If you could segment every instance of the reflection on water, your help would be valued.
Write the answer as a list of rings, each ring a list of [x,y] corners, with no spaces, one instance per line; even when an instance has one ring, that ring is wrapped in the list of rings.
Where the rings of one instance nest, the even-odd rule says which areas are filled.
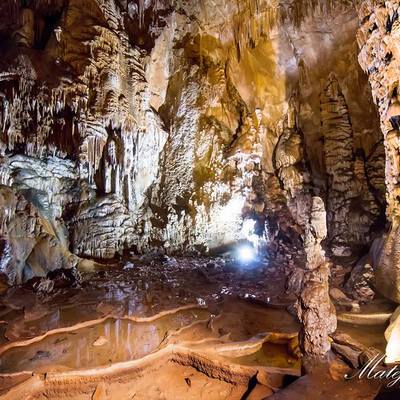
[[[383,353],[385,352],[386,342],[384,334],[387,325],[360,325],[352,324],[348,323],[338,322],[338,327],[337,332],[347,334],[358,341],[360,343],[367,347],[373,347],[377,349]]]
[[[156,350],[163,341],[169,331],[175,330],[188,325],[197,320],[207,319],[210,315],[208,311],[203,309],[193,309],[180,311],[174,314],[164,316],[153,322],[138,323],[125,319],[108,319],[102,323],[66,333],[60,333],[52,335],[38,342],[27,346],[12,348],[0,356],[0,373],[7,373],[23,371],[49,371],[68,368],[73,369],[87,368],[107,365],[113,363],[136,359],[140,358]]]
[[[267,342],[262,345],[261,349],[253,354],[232,359],[233,361],[242,365],[249,365],[262,366],[266,365],[270,367],[285,368],[295,368],[300,370],[300,360],[296,358],[289,354],[287,344],[280,344]]]
[[[136,317],[154,315],[161,311],[174,309],[182,305],[206,303],[214,315],[209,324],[198,325],[198,331],[191,329],[176,337],[176,343],[213,340],[241,342],[269,332],[290,334],[298,332],[300,326],[296,318],[285,310],[286,303],[281,300],[279,287],[274,275],[267,279],[262,271],[246,271],[246,275],[224,267],[204,264],[192,269],[154,266],[122,271],[111,269],[88,278],[89,283],[80,290],[68,289],[43,300],[31,292],[21,288],[10,289],[0,304],[1,319],[7,323],[0,326],[0,345],[5,342],[3,333],[10,342],[36,337],[50,331],[105,317],[105,322],[68,332],[54,334],[38,342],[25,346],[12,348],[0,355],[0,373],[31,371],[41,372],[91,368],[141,358],[159,349],[168,333],[199,320],[209,319],[210,311],[198,308],[167,315],[153,322],[137,323],[121,317],[127,315]],[[235,364],[299,369],[298,362],[288,352],[287,344],[265,343],[260,350],[252,354],[230,359]],[[385,326],[360,326],[339,323],[339,330],[367,346],[373,346],[383,351],[385,347],[384,332]],[[362,308],[361,313],[375,313],[390,310],[385,304],[375,303]],[[225,288],[234,295],[224,296]],[[267,306],[261,300],[270,299]]]

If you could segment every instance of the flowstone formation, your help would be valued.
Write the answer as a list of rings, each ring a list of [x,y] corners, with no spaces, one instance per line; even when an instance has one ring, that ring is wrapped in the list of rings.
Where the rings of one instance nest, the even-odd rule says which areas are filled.
[[[399,58],[397,32],[399,24],[398,3],[394,1],[382,2],[364,1],[357,6],[361,23],[357,35],[360,52],[359,58],[360,64],[368,75],[374,100],[378,107],[383,135],[386,155],[385,163],[387,210],[387,215],[390,226],[389,230],[375,247],[375,264],[376,286],[383,294],[397,302],[400,300],[399,283],[399,269],[397,252],[399,219],[398,212],[399,208],[398,189],[399,172],[398,168],[399,162],[398,145],[399,119],[400,111],[398,97],[398,64]]]

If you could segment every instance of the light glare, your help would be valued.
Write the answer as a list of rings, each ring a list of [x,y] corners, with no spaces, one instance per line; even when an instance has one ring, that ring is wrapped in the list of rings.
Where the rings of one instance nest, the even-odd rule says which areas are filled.
[[[250,262],[254,260],[256,255],[253,247],[246,245],[248,246],[243,246],[238,249],[238,257],[241,262],[246,263]]]
[[[240,196],[236,196],[231,199],[223,208],[221,212],[220,219],[223,221],[231,221],[241,215],[244,204],[244,200],[245,199]]]

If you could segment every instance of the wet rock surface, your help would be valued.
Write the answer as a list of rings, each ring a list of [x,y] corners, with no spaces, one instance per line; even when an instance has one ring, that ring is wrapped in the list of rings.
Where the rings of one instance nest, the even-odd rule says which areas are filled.
[[[162,396],[167,399],[194,398],[202,393],[213,399],[240,398],[261,393],[271,395],[280,393],[286,375],[299,377],[301,355],[298,338],[299,321],[285,309],[297,299],[285,293],[285,282],[273,264],[266,269],[260,265],[245,266],[231,259],[174,258],[162,256],[131,259],[120,264],[104,266],[93,271],[81,272],[80,285],[75,287],[54,286],[53,290],[44,294],[27,286],[11,288],[1,297],[2,341],[0,348],[0,387],[3,398],[24,399],[27,393],[43,398],[51,393],[54,399],[71,397],[100,395],[106,387],[110,396],[126,396],[126,392],[141,398]],[[337,348],[343,346],[362,351],[375,344],[376,334],[368,334],[368,329],[357,327],[356,331],[367,330],[361,345],[350,336],[332,336]],[[55,271],[47,277],[55,282],[65,275],[65,271]],[[336,384],[342,387],[345,368],[341,376],[336,376]],[[374,392],[369,386],[361,386],[366,396]],[[355,333],[345,326],[340,326],[341,331]],[[312,384],[307,390],[313,393],[316,389]],[[331,381],[333,375],[327,374],[324,379]],[[40,377],[46,375],[44,388]],[[33,371],[28,377],[24,371]],[[173,387],[165,381],[175,382]],[[21,387],[15,385],[25,381]],[[129,383],[123,378],[129,376]]]
[[[58,308],[65,308],[68,316],[77,313],[73,320],[78,321],[80,317],[79,304],[85,304],[87,310],[83,313],[89,316],[92,311],[97,317],[111,312],[116,316],[131,315],[148,316],[166,309],[189,304],[197,304],[201,306],[217,303],[223,300],[224,296],[236,296],[240,298],[265,304],[272,303],[284,308],[295,298],[284,294],[285,281],[274,266],[267,268],[260,266],[247,267],[232,260],[216,259],[179,259],[160,257],[158,258],[137,258],[119,265],[104,266],[94,272],[82,272],[77,279],[74,273],[67,274],[80,284],[76,287],[59,287],[58,281],[63,279],[63,271],[56,271],[43,280],[53,282],[53,289],[43,296],[36,292],[39,284],[30,282],[23,286],[9,289],[1,301],[12,318],[17,317],[14,322],[9,321],[6,337],[12,339],[29,337],[29,328],[23,329],[18,335],[18,329],[25,319],[34,321],[49,309],[49,322],[53,328],[59,327],[57,323],[63,324],[62,319],[51,322],[51,315],[57,315]],[[41,325],[38,321],[36,334],[40,334]],[[43,329],[50,329],[45,324]]]

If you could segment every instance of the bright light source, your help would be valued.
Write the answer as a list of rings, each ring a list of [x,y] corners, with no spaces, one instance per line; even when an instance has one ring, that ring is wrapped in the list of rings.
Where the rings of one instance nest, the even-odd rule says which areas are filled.
[[[252,261],[256,258],[256,253],[253,247],[249,245],[243,245],[238,249],[237,254],[238,259],[243,263],[248,263]]]

